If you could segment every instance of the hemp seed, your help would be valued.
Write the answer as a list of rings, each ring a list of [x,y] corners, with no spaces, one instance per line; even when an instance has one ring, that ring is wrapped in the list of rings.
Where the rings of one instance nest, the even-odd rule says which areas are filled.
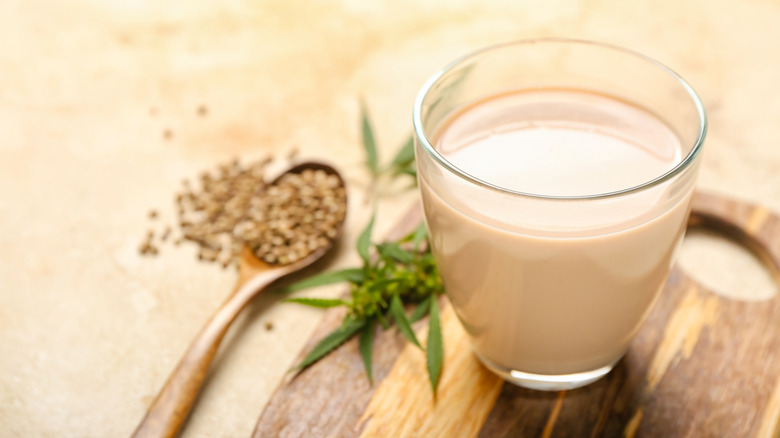
[[[338,177],[321,170],[306,169],[299,174],[285,174],[272,186],[264,179],[265,168],[271,161],[271,156],[245,167],[236,159],[218,166],[214,172],[204,172],[199,175],[200,188],[196,188],[186,179],[182,181],[183,190],[174,196],[181,236],[175,240],[176,245],[185,239],[199,245],[198,260],[219,263],[224,268],[232,264],[237,266],[242,247],[247,245],[257,258],[271,264],[284,264],[296,262],[325,247],[338,235],[338,228],[346,213],[346,192]],[[158,250],[152,243],[155,234],[150,230],[146,240],[138,250],[145,255],[155,255]],[[164,231],[160,240],[165,242],[171,231],[169,226]],[[158,216],[153,209],[149,215],[150,219]]]

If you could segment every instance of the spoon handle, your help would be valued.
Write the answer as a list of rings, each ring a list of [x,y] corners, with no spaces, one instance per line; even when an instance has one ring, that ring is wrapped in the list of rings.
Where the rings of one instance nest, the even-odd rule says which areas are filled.
[[[133,438],[170,438],[176,436],[182,424],[187,417],[220,344],[230,325],[239,313],[254,296],[271,283],[286,273],[282,270],[274,269],[259,273],[244,285],[239,287],[215,313],[197,336],[151,405],[144,418],[133,434]]]

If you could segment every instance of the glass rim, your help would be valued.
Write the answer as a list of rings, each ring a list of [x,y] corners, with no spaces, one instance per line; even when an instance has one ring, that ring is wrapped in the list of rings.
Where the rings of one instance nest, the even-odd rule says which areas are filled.
[[[653,58],[636,51],[607,43],[571,38],[532,38],[496,44],[473,51],[454,60],[438,71],[426,81],[417,95],[413,109],[413,124],[415,137],[430,156],[451,173],[472,184],[511,195],[554,200],[570,200],[603,199],[621,196],[642,191],[668,181],[689,167],[700,152],[707,132],[708,124],[706,113],[701,99],[690,84],[673,70]],[[651,65],[661,69],[675,80],[685,91],[695,106],[698,118],[698,131],[695,143],[688,154],[672,168],[664,173],[646,182],[623,189],[602,193],[582,195],[545,195],[515,190],[497,185],[471,175],[453,164],[434,148],[422,125],[422,106],[432,87],[445,75],[464,63],[488,52],[514,46],[529,45],[537,43],[579,45],[595,47],[621,52],[647,62]]]

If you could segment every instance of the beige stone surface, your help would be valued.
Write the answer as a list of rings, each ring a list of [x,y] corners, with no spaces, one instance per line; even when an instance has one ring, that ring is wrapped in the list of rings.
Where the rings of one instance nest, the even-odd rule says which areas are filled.
[[[425,78],[454,57],[489,43],[536,36],[587,37],[630,47],[660,59],[686,77],[704,98],[711,122],[700,179],[702,187],[780,209],[780,25],[780,4],[773,0],[545,1],[396,1],[322,0],[188,1],[5,0],[0,5],[0,437],[108,437],[129,435],[195,333],[231,289],[236,273],[196,262],[194,248],[165,246],[158,258],[141,258],[136,249],[150,224],[158,229],[173,218],[173,195],[182,181],[235,156],[248,159],[299,148],[301,156],[333,161],[347,177],[351,202],[345,243],[329,266],[353,265],[357,258],[349,249],[371,211],[363,199],[368,178],[363,168],[358,129],[359,100],[364,99],[373,115],[383,157],[387,160],[410,132],[412,100]],[[257,300],[239,320],[226,342],[183,437],[248,437],[265,403],[317,323],[320,312],[277,303],[270,294]],[[711,248],[705,239],[683,255],[702,279],[717,272],[748,297],[772,288],[760,270],[731,264],[728,247],[724,261],[701,261]],[[389,228],[416,195],[411,191],[380,197],[378,235]],[[150,208],[159,209],[161,218],[151,223],[146,216]],[[340,289],[327,288],[310,293],[334,296]],[[197,113],[201,104],[209,109],[205,117]]]

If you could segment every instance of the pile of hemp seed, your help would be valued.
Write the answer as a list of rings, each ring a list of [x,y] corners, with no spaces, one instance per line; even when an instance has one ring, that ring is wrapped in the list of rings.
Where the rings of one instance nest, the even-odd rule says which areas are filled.
[[[198,259],[226,266],[237,265],[243,247],[247,246],[257,258],[267,263],[282,265],[295,262],[330,244],[337,236],[347,208],[346,191],[340,178],[321,169],[306,169],[299,173],[284,174],[274,185],[265,179],[266,168],[271,161],[270,157],[244,166],[236,159],[229,163],[220,164],[215,171],[201,173],[197,186],[184,179],[183,190],[175,195],[179,237],[174,240],[176,244],[187,241],[198,244]],[[167,241],[172,229],[167,226],[158,238],[151,229],[139,248],[140,254],[152,256],[159,253],[158,244]],[[157,212],[153,210],[149,212],[149,219],[157,218]]]

